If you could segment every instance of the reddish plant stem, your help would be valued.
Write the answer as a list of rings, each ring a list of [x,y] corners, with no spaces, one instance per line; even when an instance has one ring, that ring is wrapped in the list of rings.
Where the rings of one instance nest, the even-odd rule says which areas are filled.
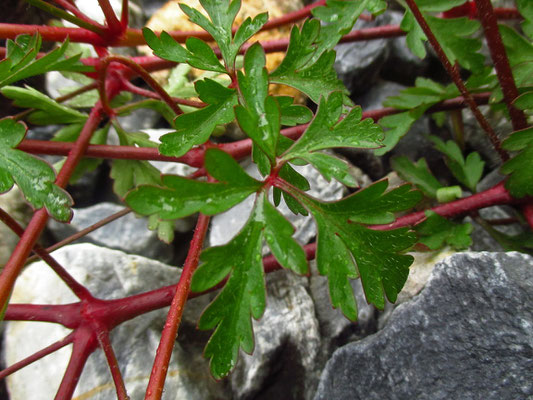
[[[64,95],[60,96],[55,99],[55,101],[59,102],[59,103],[67,101],[79,95],[87,92],[94,89],[97,89],[98,85],[97,81],[92,83],[82,86],[75,90]]]
[[[128,0],[122,0],[122,6],[120,22],[121,23],[122,31],[124,31],[128,28],[129,22],[129,4]]]
[[[40,245],[36,244],[32,250],[49,265],[54,271],[65,283],[80,300],[89,299],[93,297],[87,289],[78,282],[44,249]],[[24,229],[8,214],[2,209],[0,209],[0,219],[16,234],[20,237],[22,237],[24,233]]]
[[[53,27],[51,26],[31,25],[0,23],[0,38],[5,39],[15,39],[17,35],[28,34],[32,35],[38,32],[45,41],[62,42],[68,37],[71,42],[80,42],[95,45],[104,46],[108,43],[106,40],[97,34],[89,30],[82,28]]]
[[[106,357],[115,386],[117,395],[117,399],[122,400],[129,400],[125,386],[124,382],[117,359],[112,347],[109,337],[109,332],[106,327],[101,326],[96,327],[96,335],[98,342]]]
[[[0,276],[0,308],[7,302],[15,281],[21,270],[29,254],[34,246],[48,219],[48,215],[46,210],[43,208],[35,212],[23,235],[11,255]],[[81,159],[88,145],[93,132],[96,130],[101,119],[101,108],[97,105],[92,110],[79,136],[61,169],[56,179],[56,184],[61,187],[65,187],[69,180],[76,166]]]
[[[64,239],[49,247],[44,250],[46,253],[50,253],[68,244],[69,244],[95,230],[111,222],[112,222],[129,213],[133,211],[127,207],[122,210],[109,216],[86,228]],[[26,263],[34,262],[38,257],[34,255],[28,258]],[[39,257],[44,258],[36,251],[37,245],[34,249]]]
[[[103,47],[137,46],[146,44],[141,30],[137,29],[127,29],[120,37],[110,36],[102,37],[86,29],[80,28],[46,27],[48,26],[14,24],[0,23],[0,38],[9,39],[13,39],[20,34],[32,34],[39,31],[44,41],[48,41],[63,42],[68,36],[71,42],[81,42]],[[347,37],[349,38],[354,37],[354,41],[361,40],[366,40],[405,35],[405,32],[401,33],[398,26],[383,26],[382,27],[370,28],[352,32]],[[184,43],[188,37],[196,37],[205,40],[212,40],[211,36],[205,31],[170,31],[169,33],[177,42]],[[496,15],[500,18],[504,19],[521,18],[520,14],[515,10],[507,9],[503,12],[496,8]],[[383,36],[378,35],[378,30],[382,28]],[[352,41],[348,39],[341,39],[341,41]],[[274,24],[275,19],[271,20]]]
[[[192,149],[185,155],[181,157],[174,157],[161,155],[156,148],[142,148],[130,146],[102,145],[89,145],[85,156],[114,159],[130,159],[160,161],[181,162],[200,169],[203,165],[204,150],[200,147]],[[72,143],[62,142],[54,142],[34,140],[24,140],[16,147],[20,150],[34,154],[67,155],[73,147]],[[238,160],[250,154],[251,148],[251,139],[246,139],[234,142],[216,145]],[[465,100],[462,96],[454,99],[446,100],[428,109],[427,113],[461,108],[465,107]],[[404,112],[393,108],[385,108],[363,112],[362,119],[371,118],[377,121],[384,116]],[[289,138],[296,139],[305,131],[307,124],[284,129],[280,132]],[[487,104],[490,93],[474,94],[474,99],[480,104]]]
[[[523,206],[522,209],[523,214],[531,230],[533,230],[533,200],[531,200],[530,203]]]
[[[13,373],[48,355],[72,343],[74,337],[72,333],[71,333],[64,338],[48,346],[17,362],[1,371],[0,372],[0,379],[3,379]]]
[[[202,214],[200,214],[190,246],[186,261],[177,286],[176,292],[171,304],[153,365],[152,371],[148,385],[145,399],[150,400],[157,400],[161,399],[162,394],[169,364],[185,304],[189,295],[192,276],[199,263],[199,258],[203,245],[205,236],[209,223],[210,217]]]
[[[98,343],[91,326],[82,326],[74,331],[73,350],[69,362],[59,388],[55,398],[57,400],[71,399],[89,355],[97,348]]]
[[[440,61],[466,101],[479,124],[486,133],[495,149],[499,154],[503,161],[508,160],[509,156],[507,152],[502,149],[500,141],[496,134],[479,109],[473,97],[466,87],[461,77],[458,69],[456,65],[452,65],[449,60],[437,39],[431,30],[425,19],[414,0],[406,0],[406,2],[436,53]]]
[[[286,26],[308,17],[312,16],[311,10],[317,7],[324,6],[327,0],[320,0],[316,2],[308,5],[298,10],[270,20],[262,27],[261,31],[264,31],[276,28],[282,26]]]
[[[78,18],[88,23],[89,24],[94,26],[98,28],[103,31],[105,28],[104,26],[90,18],[78,9],[78,7],[74,4],[66,0],[54,0],[54,2],[64,8],[65,10],[70,12]]]
[[[475,0],[481,24],[482,24],[485,36],[503,94],[505,103],[509,112],[514,131],[524,129],[527,127],[526,117],[523,111],[518,109],[513,106],[513,101],[518,97],[519,93],[514,80],[512,70],[499,31],[496,17],[490,0]]]
[[[183,113],[182,111],[160,84],[142,67],[130,59],[122,56],[112,55],[114,56],[109,56],[104,59],[101,64],[101,68],[105,71],[111,63],[115,62],[126,66],[132,70],[144,80],[159,96],[174,112],[177,116]],[[130,82],[123,77],[120,82],[123,87],[126,82]]]
[[[115,13],[109,1],[110,0],[97,0],[104,15],[111,34],[114,35],[118,35],[122,32],[123,28],[121,23],[117,18]]]
[[[80,324],[82,306],[82,302],[62,305],[34,304],[10,304],[6,311],[4,320],[19,321],[31,321],[57,323],[62,325],[70,329],[76,329]]]
[[[124,89],[132,93],[140,95],[144,97],[160,100],[162,99],[159,94],[155,92],[139,87],[133,84],[129,80],[124,80],[123,85]],[[200,108],[207,106],[208,105],[204,103],[199,101],[190,100],[181,98],[171,97],[172,101],[177,104]],[[115,109],[115,113],[119,110]]]

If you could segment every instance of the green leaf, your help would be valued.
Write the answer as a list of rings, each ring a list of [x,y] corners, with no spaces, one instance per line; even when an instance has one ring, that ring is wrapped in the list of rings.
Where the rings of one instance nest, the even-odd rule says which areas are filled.
[[[427,218],[415,227],[416,231],[420,237],[419,242],[427,246],[432,250],[436,250],[446,244],[458,250],[466,249],[473,243],[470,234],[473,229],[472,225],[468,223],[462,224],[458,224],[451,221],[430,210],[425,212]]]
[[[333,306],[340,308],[349,319],[356,320],[357,310],[349,279],[360,276],[367,301],[383,309],[386,295],[390,301],[395,301],[408,276],[409,266],[413,260],[412,256],[400,254],[412,246],[416,241],[416,236],[405,228],[386,231],[379,231],[366,228],[359,223],[387,223],[394,219],[392,212],[410,208],[420,200],[420,192],[413,192],[405,185],[386,193],[387,181],[381,181],[340,201],[328,203],[322,203],[289,186],[282,188],[298,199],[312,214],[316,222],[318,231],[317,244],[317,267],[320,273],[328,276],[330,293]]]
[[[425,159],[423,158],[414,163],[404,156],[392,158],[391,161],[391,166],[403,179],[415,185],[424,192],[424,194],[432,198],[436,198],[436,193],[438,189],[443,187],[430,171]]]
[[[462,191],[460,186],[448,186],[450,187],[445,187],[439,188],[436,192],[436,198],[439,203],[444,203],[448,202],[453,201],[462,197]]]
[[[189,37],[186,42],[186,48],[177,42],[166,32],[162,31],[159,38],[155,33],[146,27],[142,29],[144,37],[148,45],[153,51],[154,55],[164,59],[179,63],[187,63],[196,68],[204,70],[213,71],[226,74],[226,70],[220,62],[211,47],[206,43],[200,39],[193,37]]]
[[[313,56],[312,61],[316,61],[325,51],[332,50],[343,36],[349,33],[360,15],[369,5],[369,1],[365,0],[327,0],[325,6],[316,7],[311,11],[314,17],[322,21],[319,35],[316,41],[317,45],[317,49]]]
[[[533,196],[533,126],[520,131],[516,131],[501,144],[503,148],[510,151],[518,151],[520,152],[504,164],[501,168],[501,172],[510,176],[506,181],[505,186],[510,192],[513,197],[521,198],[527,195]]]
[[[521,15],[524,17],[525,21],[523,21],[521,25],[524,32],[529,38],[533,40],[533,4],[528,0],[517,0],[516,3],[518,9]]]
[[[481,28],[480,22],[463,17],[461,18],[449,18],[443,19],[435,17],[423,12],[425,19],[431,30],[440,44],[448,59],[453,64],[457,61],[463,67],[473,72],[481,72],[484,68],[484,56],[478,52],[481,48],[481,40],[470,37]],[[424,43],[427,39],[425,35],[411,12],[407,9],[401,24],[401,29],[408,32],[406,40],[408,46],[414,54],[421,58],[425,57],[426,53]],[[435,3],[431,2],[427,3],[426,11],[432,11],[448,7],[452,2]]]
[[[304,274],[308,273],[308,266],[305,253],[300,244],[293,239],[294,227],[276,209],[265,198],[263,208],[263,216],[265,224],[264,233],[265,240],[277,261],[285,268],[294,270],[297,274]]]
[[[446,88],[438,83],[426,78],[422,78],[418,77],[415,82],[415,87],[412,87],[402,90],[399,95],[388,97],[383,104],[385,106],[403,110],[408,110],[423,106],[429,107],[437,103],[450,97],[447,94]]]
[[[248,176],[235,160],[225,153],[217,149],[208,149],[205,156],[205,165],[210,175],[222,183],[212,183],[197,181],[173,175],[163,175],[162,180],[162,186],[141,186],[128,193],[125,200],[128,205],[135,211],[143,215],[158,214],[160,219],[167,220],[181,218],[199,212],[208,215],[213,215],[224,211],[237,204],[256,191],[261,187],[261,183]]]
[[[327,99],[323,97],[321,98],[318,110],[313,120],[304,133],[283,155],[283,159],[288,160],[295,158],[305,158],[307,154],[319,150],[338,147],[375,148],[380,146],[383,136],[381,128],[370,119],[361,120],[362,112],[360,107],[356,107],[351,110],[345,118],[339,121],[343,108],[343,97],[341,92],[334,92]]]
[[[295,25],[291,31],[289,46],[283,60],[275,71],[270,74],[270,82],[282,84],[293,87],[309,96],[316,104],[324,93],[329,93],[335,91],[341,91],[347,94],[346,89],[343,84],[338,78],[333,66],[335,59],[335,51],[324,51],[316,60],[312,58],[318,53],[315,41],[318,37],[321,28],[318,20],[306,20],[300,31]]]
[[[481,160],[480,155],[476,152],[470,153],[465,160],[459,147],[454,141],[449,141],[445,143],[443,140],[435,136],[429,136],[429,139],[435,144],[435,148],[446,155],[446,162],[453,175],[462,183],[472,191],[475,192],[477,184],[481,178],[485,162]]]
[[[204,351],[204,356],[210,359],[210,367],[212,375],[217,379],[226,376],[235,365],[238,357],[239,347],[248,353],[253,351],[254,341],[251,316],[258,320],[264,312],[266,301],[265,297],[264,275],[261,252],[262,248],[262,241],[261,236],[264,223],[260,214],[260,205],[261,199],[257,199],[256,206],[248,221],[236,237],[227,244],[223,246],[209,248],[202,253],[201,258],[203,263],[194,273],[191,290],[197,292],[207,289],[220,282],[229,274],[229,278],[220,293],[203,313],[198,324],[199,329],[206,330],[216,328],[211,337]]]
[[[278,103],[280,108],[281,118],[281,124],[287,126],[294,126],[307,123],[312,120],[313,114],[311,110],[305,106],[297,104],[293,104],[294,98],[289,96],[277,96],[276,99]]]
[[[428,12],[442,12],[447,11],[453,8],[464,4],[467,0],[415,0],[416,3],[420,10]]]
[[[67,106],[58,103],[54,100],[42,93],[28,86],[24,88],[12,86],[6,86],[0,90],[5,97],[13,99],[16,106],[27,108],[33,108],[37,110],[31,113],[28,118],[29,122],[37,125],[83,123],[87,118],[87,115]]]
[[[27,129],[25,125],[10,118],[0,119],[0,193],[10,190],[14,183],[21,189],[27,201],[37,209],[45,207],[50,215],[56,219],[64,222],[69,221],[72,215],[71,206],[72,200],[66,191],[54,184],[55,178],[54,171],[46,162],[14,148],[23,140]]]
[[[42,41],[40,35],[37,34],[31,37],[27,35],[19,35],[14,41],[7,39],[7,51],[6,58],[0,62],[0,87],[37,75],[52,71],[63,71],[86,72],[94,71],[94,68],[84,65],[79,62],[80,55],[75,56],[68,58],[63,58],[68,46],[68,39],[62,45],[36,60]]]
[[[282,167],[279,172],[279,176],[286,181],[298,189],[302,191],[307,191],[310,189],[310,185],[306,178],[294,169],[289,163],[285,163]],[[309,215],[308,214],[307,210],[297,201],[289,194],[285,192],[277,192],[283,195],[284,200],[288,208],[296,215],[300,214],[305,216]],[[279,200],[275,200],[275,205],[279,204]],[[276,191],[273,193],[276,194]]]
[[[424,107],[420,107],[412,110],[397,114],[389,115],[380,119],[380,125],[390,129],[385,131],[385,136],[382,142],[383,146],[375,150],[374,153],[379,156],[383,155],[394,148],[401,138],[406,135],[413,124],[424,112]]]
[[[267,22],[268,17],[267,13],[258,14],[254,19],[248,18],[241,25],[233,38],[232,31],[232,26],[236,16],[241,6],[241,0],[235,0],[231,1],[225,0],[201,0],[200,3],[207,13],[210,19],[207,18],[198,11],[184,4],[180,3],[180,7],[192,22],[200,26],[212,36],[220,48],[221,53],[227,67],[231,69],[235,69],[235,60],[242,45],[252,36],[260,30],[263,25]]]
[[[215,329],[203,353],[210,361],[210,368],[214,378],[219,379],[227,375],[237,362],[239,347],[248,353],[253,351],[254,341],[251,318],[259,319],[264,311],[266,302],[262,256],[262,244],[264,238],[278,261],[286,268],[290,268],[299,273],[307,273],[308,268],[304,250],[292,237],[295,228],[267,201],[266,196],[262,194],[257,197],[251,214],[246,224],[236,236],[227,244],[205,250],[201,256],[202,263],[193,276],[191,287],[192,292],[199,292],[209,289],[223,281],[227,276],[227,281],[220,293],[204,312],[200,319],[198,327],[203,330]]]
[[[268,96],[268,73],[265,66],[266,59],[264,51],[260,43],[256,43],[247,50],[244,60],[244,68],[246,75],[239,70],[237,74],[239,86],[242,97],[242,104],[235,106],[235,114],[241,128],[264,153],[269,158],[271,165],[275,165],[275,160],[277,153],[277,144],[280,133],[280,111],[278,103],[273,96]]]
[[[209,104],[206,107],[177,117],[174,124],[177,130],[161,137],[161,144],[159,149],[161,154],[178,157],[183,155],[194,146],[205,143],[217,125],[231,122],[234,118],[234,113],[233,108],[237,103],[237,97],[235,89],[228,89],[211,79],[207,79],[196,82],[195,86],[201,100]]]

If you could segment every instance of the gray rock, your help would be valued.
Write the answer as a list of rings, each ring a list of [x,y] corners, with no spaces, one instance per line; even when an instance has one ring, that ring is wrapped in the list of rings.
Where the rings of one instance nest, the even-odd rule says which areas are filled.
[[[97,297],[105,299],[119,298],[175,283],[179,278],[180,270],[146,258],[94,246],[90,244],[79,244],[65,247],[53,253],[54,258]],[[111,335],[112,344],[123,374],[130,399],[143,399],[153,359],[168,309],[150,312],[125,323],[116,328]],[[209,376],[207,362],[201,357],[201,352],[192,352],[178,343],[174,349],[172,361],[165,385],[164,399],[228,399],[229,395],[223,383],[217,383]],[[8,377],[7,381],[12,400],[47,400],[53,398],[70,357],[70,347],[66,347]],[[59,304],[75,302],[76,298],[46,264],[39,262],[29,266],[18,279],[11,299],[15,303]],[[70,331],[56,324],[34,322],[8,322],[6,329],[4,349],[7,365],[11,364],[65,336]],[[97,350],[90,357],[78,384],[75,395],[88,399],[109,400],[117,398],[103,351]],[[205,306],[206,298],[197,298],[187,303],[183,321],[190,323],[189,303],[192,310]]]
[[[315,313],[320,325],[321,338],[329,343],[324,343],[328,349],[334,345],[351,340],[359,339],[375,331],[375,321],[376,315],[375,308],[367,303],[361,283],[359,279],[351,280],[351,285],[354,292],[358,308],[358,319],[356,323],[352,322],[345,317],[340,310],[332,307],[330,299],[327,277],[321,276],[314,272],[310,279],[310,292],[315,304]],[[316,265],[315,260],[310,264]]]
[[[459,253],[438,264],[425,288],[420,295],[396,309],[386,327],[376,334],[345,346],[336,351],[324,370],[315,399],[473,399],[520,399],[533,398],[533,307],[531,301],[533,294],[532,256],[514,252],[510,253]]]
[[[306,289],[307,278],[297,276],[289,271],[277,271],[267,276],[267,307],[260,321],[253,321],[255,340],[255,347],[252,355],[241,353],[239,361],[231,377],[231,385],[235,399],[271,399],[275,398],[292,399],[310,398],[316,387],[320,371],[317,358],[319,354],[321,340],[318,323],[314,314],[314,304]]]
[[[334,65],[339,77],[344,83],[352,95],[363,92],[373,85],[380,72],[381,68],[388,57],[389,51],[388,39],[377,39],[371,41],[347,43],[340,44],[335,47],[337,54],[336,60]],[[389,24],[391,19],[387,14],[382,14],[373,21],[368,21],[358,20],[353,29],[356,30]]]
[[[162,261],[170,261],[173,257],[173,247],[159,240],[156,231],[148,230],[146,219],[137,218],[132,212],[92,232],[77,241],[80,242],[90,242],[102,246],[144,256]],[[123,209],[125,207],[112,203],[100,203],[91,207],[74,209],[74,216],[70,224],[66,224],[51,220],[48,226],[55,239],[59,241]]]

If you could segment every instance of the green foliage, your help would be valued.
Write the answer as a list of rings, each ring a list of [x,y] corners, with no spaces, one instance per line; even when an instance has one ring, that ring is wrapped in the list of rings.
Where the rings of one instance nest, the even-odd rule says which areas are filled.
[[[15,105],[21,107],[32,108],[36,110],[28,116],[28,122],[38,125],[61,124],[82,123],[87,119],[87,115],[69,107],[60,104],[44,94],[28,86],[24,88],[12,86],[6,86],[0,90],[3,95],[8,98],[13,100]]]
[[[438,180],[434,176],[429,169],[426,160],[423,158],[419,160],[415,163],[410,161],[406,156],[392,158],[391,163],[392,168],[405,180],[414,184],[427,196],[432,198],[436,198],[437,192],[442,186]]]
[[[267,242],[274,255],[284,267],[293,269],[298,273],[306,273],[308,269],[304,251],[292,237],[294,229],[290,224],[268,201],[264,195],[259,195],[253,210],[247,222],[238,234],[226,245],[211,248],[203,252],[201,258],[203,263],[194,274],[191,290],[199,292],[213,287],[228,277],[221,292],[203,313],[198,325],[200,329],[215,329],[206,347],[204,354],[211,359],[210,366],[214,377],[218,379],[228,374],[236,363],[239,347],[251,354],[254,345],[251,316],[257,319],[263,314],[266,302],[262,258],[262,247],[263,239]]]
[[[354,321],[357,317],[357,308],[349,280],[360,276],[368,302],[380,308],[384,307],[386,295],[389,300],[394,302],[408,275],[408,268],[413,260],[411,256],[400,254],[413,246],[417,237],[404,228],[387,231],[378,231],[367,228],[361,224],[384,224],[394,221],[393,212],[412,208],[420,199],[420,192],[413,191],[406,185],[385,193],[388,181],[382,181],[337,202],[325,203],[307,196],[294,188],[286,189],[304,205],[314,217],[318,229],[317,246],[317,267],[321,275],[327,275],[333,307],[339,307],[348,318]]]
[[[457,224],[447,219],[432,211],[425,212],[427,218],[421,223],[416,226],[416,231],[419,236],[419,242],[425,245],[431,250],[435,250],[445,245],[449,245],[458,250],[467,248],[473,243],[470,234],[473,229],[472,225],[468,223],[464,224]]]
[[[55,174],[51,167],[45,162],[20,150],[15,149],[24,137],[27,129],[25,125],[10,118],[0,119],[0,193],[10,190],[15,182],[28,202],[37,209],[45,207],[49,214],[59,221],[68,222],[72,215],[71,208],[72,200],[66,191],[54,184]]]
[[[336,91],[347,92],[343,84],[338,78],[333,66],[335,59],[335,52],[331,50],[320,52],[317,43],[320,38],[320,32],[321,28],[320,23],[316,20],[306,20],[300,31],[295,25],[291,31],[289,46],[283,60],[276,70],[270,74],[270,82],[283,84],[294,87],[308,96],[317,104],[322,94]]]
[[[196,90],[201,100],[209,105],[205,107],[189,113],[180,115],[175,119],[174,124],[177,131],[166,134],[161,137],[161,144],[159,148],[161,154],[178,157],[183,155],[195,145],[202,144],[207,141],[209,137],[217,125],[231,122],[234,118],[234,113],[233,108],[237,103],[237,95],[235,89],[229,89],[225,87],[213,80],[207,79],[195,83]]]
[[[27,35],[18,35],[15,41],[8,39],[6,45],[6,58],[0,62],[0,87],[34,76],[53,71],[63,71],[86,72],[93,71],[92,67],[85,66],[79,62],[80,55],[75,56],[68,58],[63,58],[68,46],[68,39],[59,47],[40,58],[37,58],[42,42],[41,36],[37,34],[33,36]]]
[[[507,139],[503,143],[503,148],[510,151],[519,151],[517,155],[505,163],[501,168],[502,173],[510,175],[505,184],[506,187],[514,197],[521,198],[527,195],[533,196],[533,128],[529,128],[515,132]]]
[[[482,161],[480,155],[476,152],[471,152],[465,160],[458,145],[452,141],[447,141],[446,143],[441,139],[435,136],[429,136],[429,138],[435,145],[436,149],[446,155],[446,162],[450,170],[457,179],[460,182],[475,193],[477,184],[481,178],[485,162]]]

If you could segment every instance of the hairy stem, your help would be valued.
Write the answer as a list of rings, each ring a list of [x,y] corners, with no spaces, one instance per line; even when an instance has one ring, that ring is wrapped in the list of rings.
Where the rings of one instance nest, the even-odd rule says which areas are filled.
[[[496,17],[490,0],[475,0],[480,20],[484,30],[485,36],[503,94],[505,103],[509,112],[514,131],[527,128],[527,121],[524,112],[514,107],[512,103],[519,95],[513,76],[512,70],[499,31]]]
[[[117,399],[122,400],[129,400],[125,386],[124,382],[117,359],[112,347],[109,337],[109,331],[104,327],[98,327],[96,336],[99,344],[104,353],[109,366],[110,370],[115,386],[117,395]]]
[[[425,19],[414,0],[406,0],[406,2],[436,53],[440,61],[466,101],[479,124],[486,133],[495,149],[499,154],[502,160],[505,161],[509,159],[508,153],[502,149],[500,140],[479,109],[473,97],[466,87],[461,77],[457,66],[452,65],[441,46]]]

